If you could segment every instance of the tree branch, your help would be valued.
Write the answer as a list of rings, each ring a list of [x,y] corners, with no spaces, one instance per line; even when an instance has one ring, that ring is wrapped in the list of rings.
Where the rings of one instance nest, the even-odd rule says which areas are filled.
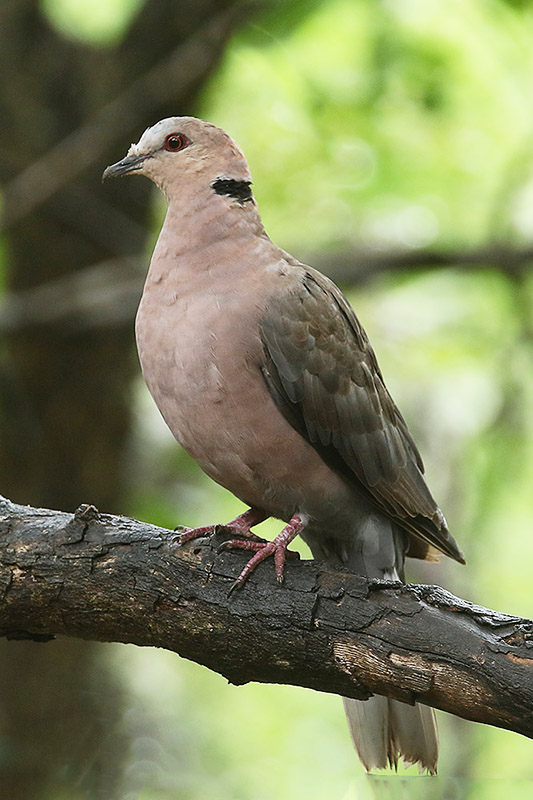
[[[319,269],[329,275],[337,282],[342,284],[347,283],[362,284],[387,274],[411,272],[415,270],[429,271],[447,268],[479,270],[495,269],[512,278],[517,278],[529,272],[533,261],[533,245],[494,240],[473,248],[467,246],[454,249],[442,249],[428,248],[382,251],[374,251],[367,249],[316,254],[313,261]]]
[[[465,718],[507,728],[533,738],[533,622],[472,605],[435,586],[384,584],[346,573],[330,571],[311,561],[288,565],[284,588],[276,585],[273,568],[261,567],[239,592],[227,595],[246,555],[216,552],[223,535],[180,548],[172,532],[122,517],[99,514],[93,506],[81,506],[74,515],[17,505],[0,499],[0,636],[46,640],[58,634],[100,641],[116,641],[163,647],[207,666],[239,685],[251,681],[293,684],[364,700],[374,691],[408,702],[417,700]]]

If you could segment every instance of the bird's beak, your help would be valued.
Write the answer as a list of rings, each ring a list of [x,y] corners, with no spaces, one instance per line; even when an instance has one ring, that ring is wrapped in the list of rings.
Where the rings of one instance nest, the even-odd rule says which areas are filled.
[[[134,155],[125,157],[119,161],[107,167],[103,173],[102,178],[102,182],[109,178],[115,177],[119,177],[126,174],[138,171],[142,164],[146,159],[148,155],[145,154],[141,155]]]

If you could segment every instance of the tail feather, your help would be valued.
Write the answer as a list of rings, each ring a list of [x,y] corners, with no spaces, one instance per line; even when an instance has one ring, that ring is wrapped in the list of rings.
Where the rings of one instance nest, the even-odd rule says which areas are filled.
[[[359,701],[343,697],[343,703],[347,718],[352,741],[361,761],[368,771],[374,768],[380,769],[387,767],[389,762],[388,709],[388,698],[376,695],[365,701]]]
[[[391,767],[396,768],[400,757],[405,764],[418,764],[421,771],[425,769],[431,774],[436,774],[438,753],[438,738],[434,712],[432,708],[417,704],[413,706],[375,694],[365,702],[344,698],[344,704],[353,743],[362,762],[367,770]],[[358,520],[351,536],[329,538],[323,534],[315,535],[308,531],[305,537],[315,557],[334,565],[341,563],[355,573],[372,578],[391,580],[404,580],[404,565],[405,553],[408,542],[406,533],[392,521],[377,514]]]
[[[434,710],[428,706],[417,704],[413,706],[394,700],[389,700],[390,726],[393,734],[395,751],[401,755],[404,763],[413,764],[419,763],[420,767],[427,769],[432,774],[436,774],[438,755],[438,735]]]
[[[417,704],[412,706],[376,694],[365,701],[343,698],[344,705],[354,746],[366,770],[385,768],[389,766],[396,768],[400,756],[406,765],[418,764],[420,770],[426,769],[430,774],[436,774],[438,754],[438,737],[433,708]]]

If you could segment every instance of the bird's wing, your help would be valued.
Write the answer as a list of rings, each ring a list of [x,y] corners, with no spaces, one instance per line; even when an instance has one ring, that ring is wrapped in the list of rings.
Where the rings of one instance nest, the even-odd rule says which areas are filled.
[[[261,323],[261,336],[265,352],[264,376],[268,387],[282,413],[332,467],[354,481],[377,506],[411,534],[409,553],[419,557],[427,557],[429,544],[460,562],[465,558],[448,532],[445,520],[424,480],[422,460],[405,422],[386,388],[374,352],[356,315],[338,288],[326,277],[314,270],[299,266],[300,279],[294,281],[295,289],[274,297]]]

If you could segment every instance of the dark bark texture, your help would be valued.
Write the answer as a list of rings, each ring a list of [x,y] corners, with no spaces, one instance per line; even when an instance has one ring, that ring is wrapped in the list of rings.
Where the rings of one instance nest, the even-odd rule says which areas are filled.
[[[0,634],[9,638],[31,638],[43,642],[57,634],[101,641],[116,641],[163,647],[215,670],[237,685],[252,681],[292,684],[363,699],[376,692],[410,703],[419,701],[468,719],[503,727],[533,738],[533,622],[470,604],[435,586],[388,584],[325,569],[315,562],[288,563],[284,587],[277,586],[271,563],[259,568],[240,591],[227,595],[246,555],[218,551],[223,533],[180,548],[175,533],[126,518],[99,514],[93,506],[82,506],[73,514],[19,506],[3,500],[0,506],[0,594],[1,598]]]

